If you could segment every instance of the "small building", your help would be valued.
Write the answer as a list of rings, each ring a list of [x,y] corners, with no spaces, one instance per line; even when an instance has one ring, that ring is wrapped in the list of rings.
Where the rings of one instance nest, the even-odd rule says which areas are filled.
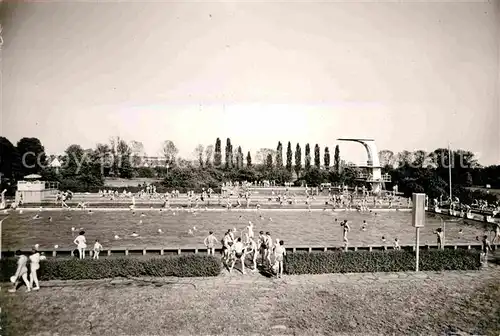
[[[43,201],[48,196],[56,194],[58,190],[59,182],[51,182],[38,180],[42,177],[39,175],[33,174],[24,177],[24,180],[18,181],[15,202],[18,203],[21,201],[25,204],[28,203],[39,203]]]

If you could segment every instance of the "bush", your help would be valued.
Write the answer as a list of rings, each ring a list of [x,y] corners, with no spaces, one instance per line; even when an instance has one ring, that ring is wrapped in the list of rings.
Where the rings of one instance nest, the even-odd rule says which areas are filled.
[[[105,258],[97,260],[87,259],[82,260],[76,259],[48,259],[40,262],[39,279],[44,281],[49,280],[69,280],[100,279],[120,277],[141,277],[145,276],[158,277],[165,277],[169,276],[182,277],[195,277],[218,276],[220,273],[220,261],[214,257],[205,255],[191,255],[187,256],[179,256],[145,259],[129,257],[125,258]],[[10,277],[15,274],[16,268],[16,258],[0,259],[1,273],[1,282],[8,282]]]
[[[326,252],[310,253],[304,252],[290,253],[287,257],[285,264],[285,272],[288,274],[309,274],[342,273],[385,272],[394,272],[415,271],[415,253],[408,251],[393,251],[380,251]],[[460,250],[427,250],[425,251],[420,251],[419,260],[419,270],[424,271],[463,270],[476,270],[480,268],[480,261],[478,251]]]

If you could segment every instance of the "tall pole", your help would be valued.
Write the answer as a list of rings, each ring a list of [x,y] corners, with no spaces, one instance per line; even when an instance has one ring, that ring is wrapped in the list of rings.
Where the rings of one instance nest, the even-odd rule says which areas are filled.
[[[451,202],[453,201],[452,194],[452,181],[451,174],[452,158],[451,154],[450,143],[448,143],[448,147],[449,163],[449,186],[450,204],[450,210],[451,208]]]
[[[416,228],[416,243],[415,247],[416,255],[416,272],[420,271],[419,270],[419,229],[421,228],[417,227]]]

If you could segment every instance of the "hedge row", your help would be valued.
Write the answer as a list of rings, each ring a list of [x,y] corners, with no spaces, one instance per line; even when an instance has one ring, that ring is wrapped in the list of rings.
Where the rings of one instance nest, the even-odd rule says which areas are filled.
[[[38,274],[40,280],[70,280],[99,279],[119,277],[139,277],[143,276],[160,277],[172,276],[179,277],[197,277],[216,276],[220,274],[221,269],[219,260],[213,256],[201,255],[191,255],[187,256],[177,256],[147,259],[131,258],[103,258],[98,260],[86,259],[82,260],[76,259],[48,259],[41,262]],[[8,282],[10,277],[15,274],[16,268],[16,258],[0,259],[1,275],[1,282]]]
[[[414,252],[401,250],[397,251],[391,251],[371,251],[333,252],[324,252],[312,253],[302,252],[290,253],[287,257],[285,264],[285,272],[288,274],[309,274],[342,273],[387,272],[394,272],[415,271],[416,257]],[[472,250],[426,250],[419,253],[419,270],[424,271],[465,270],[475,270],[479,269],[481,265],[479,252]]]
[[[220,260],[216,257],[204,255],[191,255],[187,256],[177,256],[147,259],[133,258],[105,258],[97,260],[87,259],[83,260],[75,259],[48,259],[41,262],[39,276],[40,280],[74,280],[148,276],[159,277],[171,276],[180,277],[195,277],[218,276],[221,270]],[[285,273],[290,274],[356,273],[373,272],[402,272],[415,270],[415,253],[410,251],[353,251],[351,252],[321,252],[313,253],[301,252],[291,253],[287,256],[285,264]],[[474,250],[425,250],[420,252],[419,267],[421,271],[464,270],[477,270],[481,266],[479,252]],[[10,276],[14,274],[16,269],[16,258],[0,259],[1,274],[0,282],[8,282]]]

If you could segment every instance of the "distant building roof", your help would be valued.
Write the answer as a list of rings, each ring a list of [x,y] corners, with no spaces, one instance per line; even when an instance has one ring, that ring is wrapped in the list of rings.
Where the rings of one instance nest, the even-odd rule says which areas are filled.
[[[61,162],[59,161],[57,157],[50,163],[50,167],[58,168],[62,166]]]

